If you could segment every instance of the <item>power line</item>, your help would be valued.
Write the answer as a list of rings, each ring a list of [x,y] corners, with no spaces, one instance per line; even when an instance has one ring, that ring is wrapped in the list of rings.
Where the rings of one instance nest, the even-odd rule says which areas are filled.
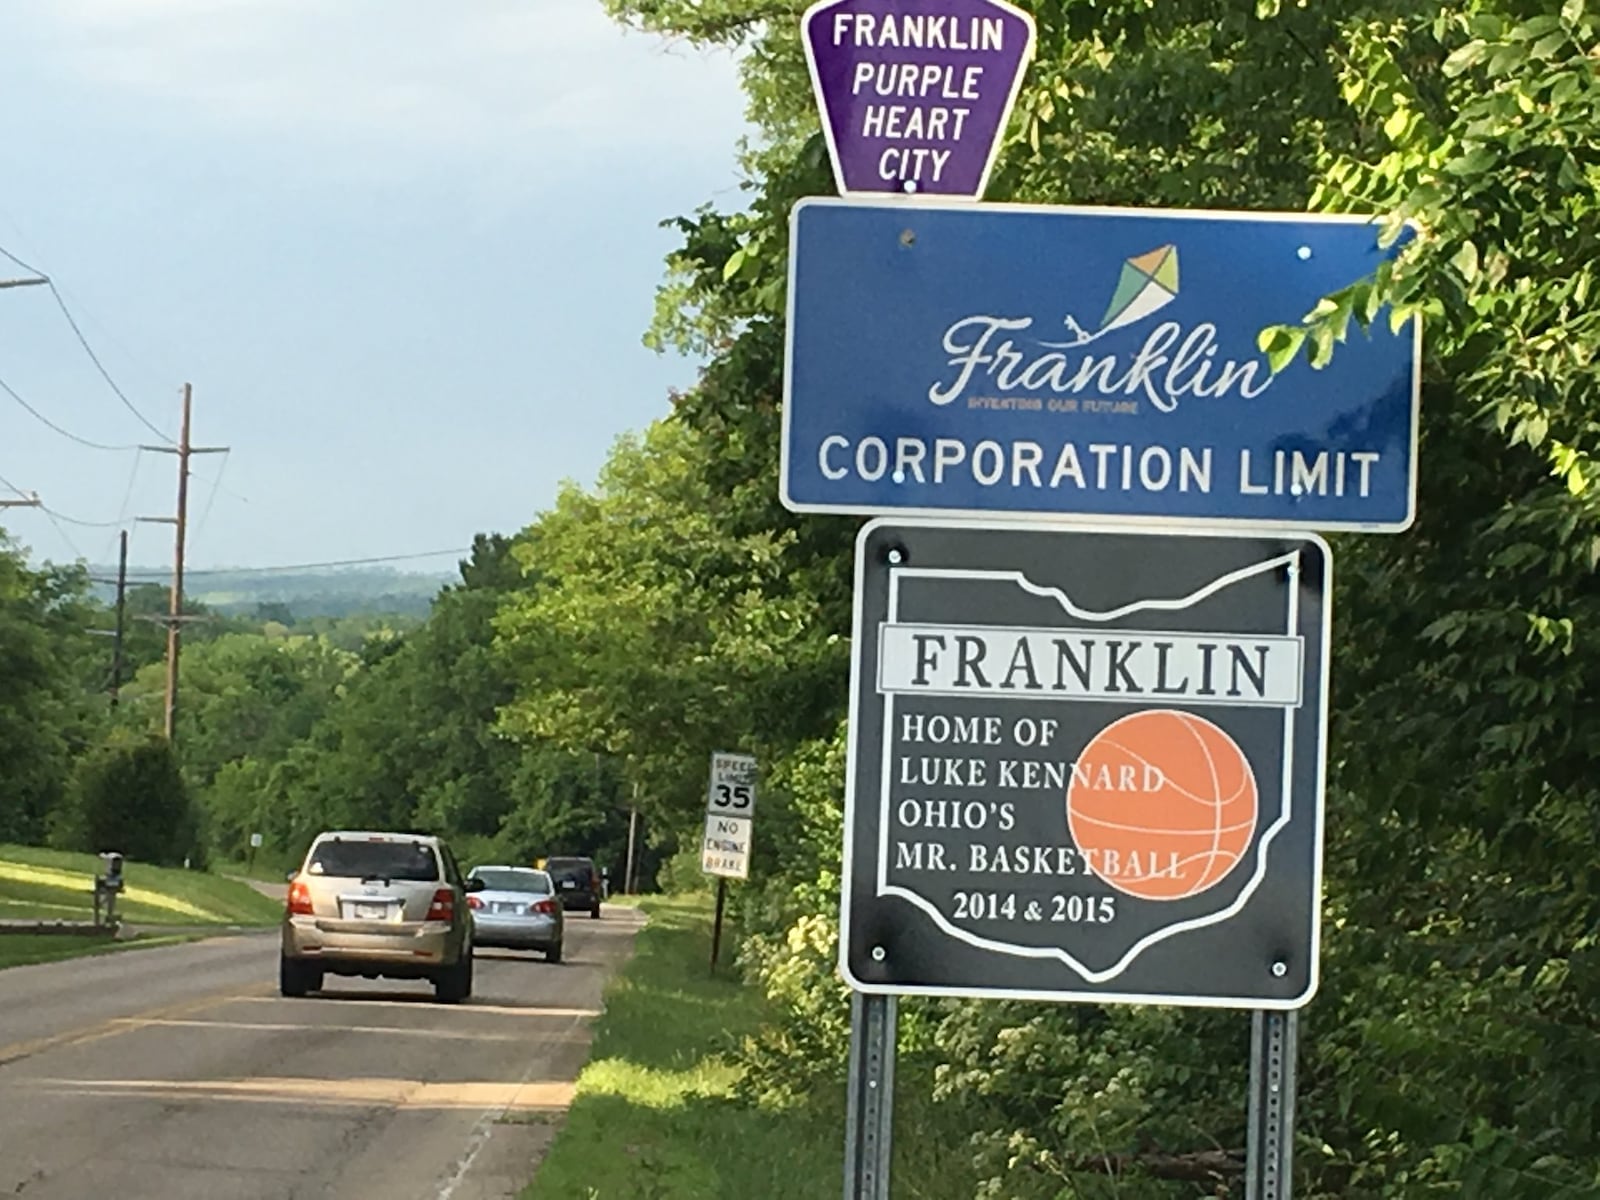
[[[104,522],[85,521],[59,512],[42,503],[37,503],[30,506],[46,514],[54,523],[58,520],[76,526],[87,528],[118,528],[127,522],[122,521]],[[23,491],[1,475],[0,484],[25,499],[38,499],[35,495]],[[65,537],[65,532],[57,525],[58,531]],[[70,538],[67,543],[71,545]]]
[[[103,364],[79,326],[60,291],[48,274],[22,260],[1,246],[0,254],[25,270],[30,271],[44,279],[59,308],[79,343],[103,379],[126,408],[148,429],[168,444],[174,444],[172,438],[151,422],[130,400]]]
[[[58,434],[74,442],[89,448],[98,450],[120,452],[138,449],[133,445],[110,445],[96,442],[78,435],[58,425],[33,406],[19,394],[4,380],[0,378],[0,388],[25,410],[43,424]]]
[[[142,460],[143,451],[135,446],[135,457],[128,481],[119,510],[119,521],[126,520],[129,506]]]
[[[196,529],[196,536],[203,532],[218,492],[221,488],[221,480],[226,471],[228,463],[231,457],[231,451],[225,450],[215,479],[211,481],[212,485],[206,504]]]
[[[38,496],[23,491],[4,477],[0,475],[0,484],[9,489],[17,495],[25,500],[36,500]]]
[[[77,527],[93,529],[106,529],[123,528],[130,523],[124,519],[110,522],[88,521],[66,515],[41,504],[39,508],[48,515]]]
[[[31,506],[43,511],[76,559],[85,560],[85,557],[57,519],[57,515],[40,503],[36,495],[31,496],[0,475],[0,484],[27,500],[33,500]]]
[[[366,565],[470,554],[472,548],[465,548],[320,562],[254,567],[218,568],[192,570],[185,573],[190,576],[216,575],[254,574],[347,566]],[[133,574],[130,578],[138,577],[140,582],[157,581],[160,577],[147,572]]]

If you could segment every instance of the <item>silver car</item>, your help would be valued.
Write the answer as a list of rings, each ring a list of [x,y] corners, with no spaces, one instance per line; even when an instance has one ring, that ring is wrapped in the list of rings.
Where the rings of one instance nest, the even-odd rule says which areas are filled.
[[[429,980],[441,1001],[457,1004],[472,993],[472,921],[467,907],[469,895],[483,885],[464,879],[447,844],[435,836],[368,831],[337,831],[320,834],[313,842],[300,870],[291,876],[282,930],[280,989],[284,996],[301,996],[321,988],[326,974]]]
[[[561,961],[564,936],[564,914],[550,875],[541,869],[494,865],[476,867],[468,875],[469,882],[483,885],[467,899],[474,926],[475,945],[542,951],[547,961],[554,963]]]

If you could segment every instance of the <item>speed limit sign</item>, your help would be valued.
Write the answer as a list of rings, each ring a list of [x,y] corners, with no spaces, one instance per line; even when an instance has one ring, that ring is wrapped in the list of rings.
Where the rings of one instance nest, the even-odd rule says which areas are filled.
[[[724,878],[746,879],[749,873],[750,841],[756,795],[757,761],[753,756],[719,753],[712,754],[709,781],[706,825],[702,850],[702,869],[707,874]]]
[[[712,753],[707,812],[718,816],[752,817],[755,805],[757,761],[753,756],[723,753]]]

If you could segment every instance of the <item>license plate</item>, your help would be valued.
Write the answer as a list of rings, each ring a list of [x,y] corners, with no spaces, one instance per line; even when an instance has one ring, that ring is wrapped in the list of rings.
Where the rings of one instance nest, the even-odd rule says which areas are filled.
[[[385,918],[387,914],[387,906],[383,904],[356,904],[356,919],[367,919],[380,920]]]
[[[514,913],[518,911],[520,906],[510,903],[495,903],[493,907],[492,911],[496,913]]]
[[[571,880],[562,880],[560,886],[564,889],[574,889],[576,885],[575,881]]]

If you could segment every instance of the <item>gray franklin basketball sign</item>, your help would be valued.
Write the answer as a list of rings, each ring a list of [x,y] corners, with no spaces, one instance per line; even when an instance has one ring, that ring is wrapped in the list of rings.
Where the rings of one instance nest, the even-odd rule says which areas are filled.
[[[858,537],[841,966],[848,983],[863,992],[1133,1002],[1280,1010],[1302,1006],[1316,990],[1331,554],[1315,535],[1162,534],[876,520]]]

